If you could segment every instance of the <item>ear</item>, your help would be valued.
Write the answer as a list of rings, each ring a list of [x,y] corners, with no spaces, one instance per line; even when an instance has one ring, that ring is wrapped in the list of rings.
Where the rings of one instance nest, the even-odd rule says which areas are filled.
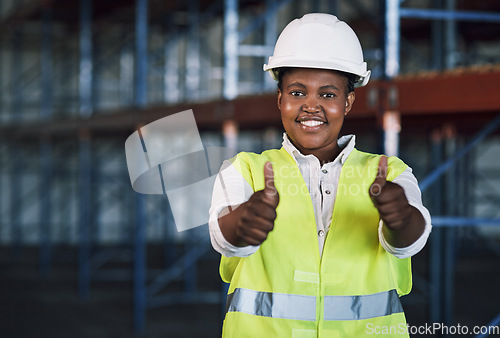
[[[353,104],[355,100],[355,95],[354,91],[353,91],[349,93],[346,98],[344,115],[347,116],[348,112],[349,113],[352,108]]]
[[[281,112],[281,103],[282,93],[280,89],[277,90],[278,94],[277,101],[278,108]]]

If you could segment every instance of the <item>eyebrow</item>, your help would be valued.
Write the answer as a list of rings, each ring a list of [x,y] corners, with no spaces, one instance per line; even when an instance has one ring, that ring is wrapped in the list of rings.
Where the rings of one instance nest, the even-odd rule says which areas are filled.
[[[295,86],[297,86],[303,88],[308,88],[305,85],[299,82],[294,82],[290,84],[286,87],[289,88]],[[320,87],[320,91],[322,89],[330,89],[339,91],[339,90],[336,86],[332,85],[325,85]]]
[[[294,82],[290,84],[286,87],[289,88],[294,86],[303,87],[301,88],[305,88],[307,87],[303,84],[299,82]]]
[[[332,85],[326,85],[319,88],[322,89],[327,89],[327,88],[339,91],[339,90],[336,86]]]

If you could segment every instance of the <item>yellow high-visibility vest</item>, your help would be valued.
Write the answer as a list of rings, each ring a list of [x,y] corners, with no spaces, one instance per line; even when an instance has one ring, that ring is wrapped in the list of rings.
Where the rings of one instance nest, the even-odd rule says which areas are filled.
[[[399,259],[388,253],[381,245],[378,238],[379,215],[367,192],[376,177],[380,156],[353,150],[343,165],[340,176],[330,229],[326,238],[323,252],[320,256],[314,212],[309,192],[296,163],[286,150],[267,150],[261,154],[241,153],[235,158],[233,164],[255,191],[262,190],[264,186],[263,166],[267,160],[273,163],[275,185],[280,197],[274,229],[256,252],[248,257],[221,257],[220,273],[223,280],[230,284],[227,300],[227,310],[223,330],[223,337],[291,337],[295,338],[324,337],[373,337],[376,332],[390,333],[390,337],[408,337],[405,318],[399,297],[411,292],[411,258]],[[388,159],[388,180],[392,180],[406,169],[407,165],[394,156]]]

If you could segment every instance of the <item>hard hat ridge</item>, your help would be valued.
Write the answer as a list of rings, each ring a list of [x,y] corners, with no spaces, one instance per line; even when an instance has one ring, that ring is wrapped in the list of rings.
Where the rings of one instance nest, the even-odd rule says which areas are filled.
[[[273,56],[269,57],[268,63],[263,66],[264,71],[269,71],[271,76],[277,81],[275,69],[282,67],[295,67],[329,69],[355,74],[358,78],[355,87],[365,86],[370,77],[370,73],[364,60],[361,46],[355,33],[345,22],[341,21],[334,15],[322,13],[309,13],[299,19],[295,19],[286,26],[280,35],[276,43]]]

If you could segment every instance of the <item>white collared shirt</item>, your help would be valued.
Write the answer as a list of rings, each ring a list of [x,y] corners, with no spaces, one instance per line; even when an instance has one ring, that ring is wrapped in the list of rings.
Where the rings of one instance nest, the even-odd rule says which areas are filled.
[[[310,194],[314,210],[320,254],[322,253],[325,239],[330,227],[340,174],[343,165],[355,146],[355,135],[348,135],[340,138],[337,143],[342,150],[335,160],[321,165],[318,159],[313,155],[303,155],[289,140],[285,132],[283,138],[283,147],[295,160],[300,170]],[[215,250],[227,257],[237,256],[244,257],[251,255],[258,250],[259,246],[236,247],[225,239],[220,230],[218,220],[220,212],[228,206],[239,205],[249,200],[254,191],[239,172],[231,165],[223,165],[224,169],[219,172],[214,187],[210,212],[209,226],[212,245]],[[409,203],[420,211],[426,223],[425,229],[420,238],[411,245],[404,248],[396,248],[387,243],[383,235],[381,221],[378,230],[380,243],[388,252],[399,258],[411,257],[417,253],[424,247],[432,228],[430,215],[427,209],[423,206],[417,180],[412,173],[412,169],[409,167],[392,181],[402,186]]]

